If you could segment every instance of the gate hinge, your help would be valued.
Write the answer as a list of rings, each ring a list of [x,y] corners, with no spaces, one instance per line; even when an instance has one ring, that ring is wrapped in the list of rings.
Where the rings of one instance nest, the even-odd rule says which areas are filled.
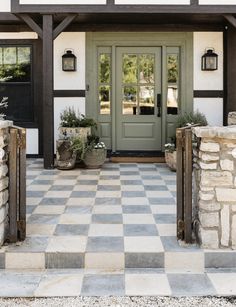
[[[178,220],[178,230],[179,232],[183,232],[184,230],[185,224],[183,220]]]

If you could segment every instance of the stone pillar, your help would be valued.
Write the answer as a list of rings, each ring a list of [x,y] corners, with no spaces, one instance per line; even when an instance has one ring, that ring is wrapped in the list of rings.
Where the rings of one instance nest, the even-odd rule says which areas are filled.
[[[9,181],[8,174],[8,159],[7,148],[9,140],[9,127],[12,126],[12,122],[8,121],[0,121],[0,245],[1,247],[6,238],[8,226],[8,199],[9,195],[8,190]]]
[[[230,126],[226,127],[199,127],[193,128],[193,132],[197,139],[197,150],[194,151],[194,166],[195,178],[197,178],[197,207],[199,222],[199,228],[198,235],[202,248],[218,249],[219,248],[229,248],[236,249],[236,126]]]

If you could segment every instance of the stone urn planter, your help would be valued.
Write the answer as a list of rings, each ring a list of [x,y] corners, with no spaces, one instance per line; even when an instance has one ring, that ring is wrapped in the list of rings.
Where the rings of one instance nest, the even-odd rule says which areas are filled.
[[[166,150],[165,153],[165,159],[166,163],[170,169],[172,171],[176,171],[176,162],[177,164],[176,157],[176,151],[172,151],[174,152]]]
[[[56,143],[57,150],[56,151],[56,165],[58,169],[63,170],[69,170],[74,168],[75,167],[77,154],[71,148],[71,141],[69,140],[58,140]]]
[[[103,165],[106,159],[107,155],[107,149],[105,148],[94,148],[86,152],[84,159],[84,163],[88,169],[89,168],[94,169],[99,168]]]
[[[82,139],[85,143],[87,140],[87,138],[90,134],[91,136],[91,127],[74,127],[76,128],[68,127],[59,127],[59,134],[69,138],[73,138],[78,137]]]

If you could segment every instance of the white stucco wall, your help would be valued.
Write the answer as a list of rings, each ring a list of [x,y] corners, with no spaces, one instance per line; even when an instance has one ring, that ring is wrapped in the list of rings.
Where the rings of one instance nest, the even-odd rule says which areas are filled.
[[[10,12],[11,10],[11,0],[0,0],[0,12]]]
[[[85,89],[85,33],[81,32],[62,32],[57,38],[54,42],[54,90],[80,90]],[[62,71],[62,56],[65,52],[66,49],[72,49],[77,58],[77,72],[66,72]]]
[[[33,154],[35,155],[39,153],[39,134],[38,129],[27,129],[26,132],[26,150],[27,154]]]
[[[0,32],[0,39],[37,39],[38,37],[38,35],[34,32]]]
[[[194,37],[194,90],[223,90],[223,32],[195,32]],[[209,124],[214,125],[223,125],[223,99],[219,98],[194,98],[194,110],[198,110],[206,115]],[[205,51],[207,47],[212,47],[219,56],[219,65],[217,71],[201,71],[201,58]]]

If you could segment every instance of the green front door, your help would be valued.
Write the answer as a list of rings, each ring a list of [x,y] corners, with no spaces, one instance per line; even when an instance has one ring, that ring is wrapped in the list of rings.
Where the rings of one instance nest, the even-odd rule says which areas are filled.
[[[116,99],[115,108],[112,112],[116,113],[116,150],[145,151],[156,151],[161,150],[161,139],[162,133],[161,129],[162,125],[161,122],[162,118],[161,99],[161,47],[116,47],[116,80],[115,97]]]

